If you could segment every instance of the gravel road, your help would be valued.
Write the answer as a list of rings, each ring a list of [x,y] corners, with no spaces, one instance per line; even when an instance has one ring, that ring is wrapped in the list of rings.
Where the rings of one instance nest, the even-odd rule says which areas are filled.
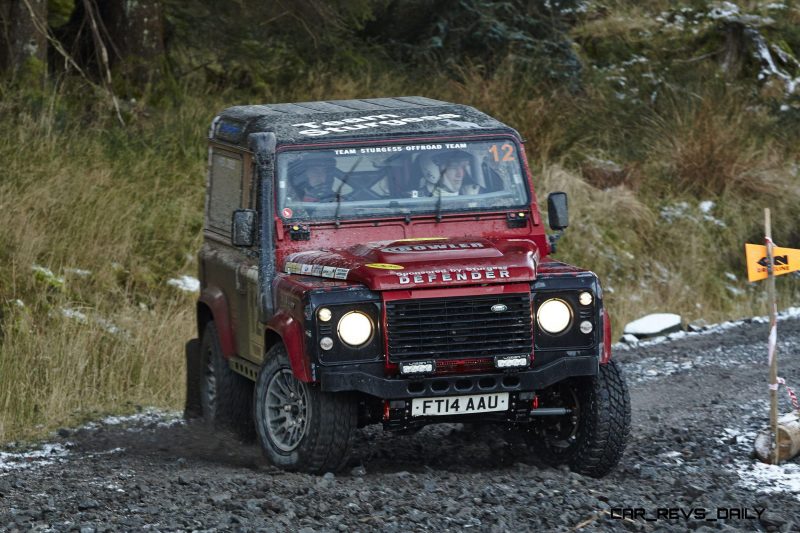
[[[349,473],[319,476],[285,473],[267,464],[256,445],[242,444],[183,423],[176,414],[146,413],[136,417],[106,419],[76,430],[60,430],[51,442],[32,451],[6,445],[0,452],[0,529],[55,531],[183,530],[288,531],[405,531],[409,530],[572,531],[800,530],[800,458],[778,467],[757,464],[751,457],[753,437],[767,423],[766,350],[767,325],[758,320],[659,343],[615,350],[630,384],[633,409],[633,435],[618,470],[600,481],[543,465],[513,438],[493,430],[457,424],[429,427],[412,436],[393,436],[373,427],[360,432]],[[800,320],[791,317],[779,324],[780,375],[800,387]],[[790,408],[783,388],[780,400],[783,413]]]

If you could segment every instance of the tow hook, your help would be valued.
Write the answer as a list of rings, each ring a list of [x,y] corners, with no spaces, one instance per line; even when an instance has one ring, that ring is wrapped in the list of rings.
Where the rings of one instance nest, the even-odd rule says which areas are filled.
[[[553,408],[540,408],[532,409],[529,414],[532,416],[557,416],[571,414],[573,410],[566,408],[555,407]]]

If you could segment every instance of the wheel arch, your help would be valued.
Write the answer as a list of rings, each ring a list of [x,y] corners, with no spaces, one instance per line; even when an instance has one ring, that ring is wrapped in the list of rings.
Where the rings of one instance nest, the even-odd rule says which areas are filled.
[[[287,313],[280,311],[269,320],[265,333],[264,343],[265,355],[276,343],[282,343],[286,350],[292,370],[296,378],[305,382],[314,382],[310,359],[306,354],[303,329],[302,324]]]
[[[213,286],[207,286],[202,291],[196,306],[196,311],[198,338],[202,339],[203,333],[208,322],[213,321],[216,325],[220,343],[223,354],[227,360],[237,354],[234,333],[230,317],[228,300],[220,288]]]

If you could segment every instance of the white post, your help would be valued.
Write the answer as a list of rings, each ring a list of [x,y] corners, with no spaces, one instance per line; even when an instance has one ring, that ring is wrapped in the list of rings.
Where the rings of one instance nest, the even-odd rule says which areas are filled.
[[[770,326],[768,349],[770,368],[769,374],[770,392],[770,424],[774,439],[773,464],[779,464],[779,443],[778,424],[777,391],[778,386],[777,379],[777,307],[775,281],[773,264],[774,256],[773,243],[771,237],[770,209],[765,207],[765,239],[767,258],[767,283]]]

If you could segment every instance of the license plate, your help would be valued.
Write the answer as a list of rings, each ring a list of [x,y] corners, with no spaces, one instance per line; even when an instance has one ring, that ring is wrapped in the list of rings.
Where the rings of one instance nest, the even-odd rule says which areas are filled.
[[[451,415],[504,411],[508,409],[508,393],[455,396],[432,398],[418,398],[412,400],[412,416],[428,416]]]

